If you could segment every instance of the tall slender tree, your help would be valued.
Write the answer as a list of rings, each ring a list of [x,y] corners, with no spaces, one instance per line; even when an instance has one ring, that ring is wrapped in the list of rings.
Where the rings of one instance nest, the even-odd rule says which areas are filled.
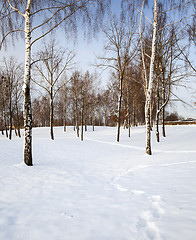
[[[109,28],[103,31],[105,35],[107,40],[107,44],[105,47],[106,56],[98,58],[103,62],[97,65],[100,67],[112,68],[115,72],[118,79],[119,87],[118,86],[119,91],[118,96],[118,108],[117,129],[117,140],[119,143],[120,137],[121,115],[122,107],[123,87],[123,83],[126,73],[126,69],[130,63],[134,58],[137,52],[136,29],[135,30],[136,25],[135,21],[134,16],[131,18],[129,28],[126,24],[126,21],[123,15],[121,19],[118,19],[115,16],[111,19]]]

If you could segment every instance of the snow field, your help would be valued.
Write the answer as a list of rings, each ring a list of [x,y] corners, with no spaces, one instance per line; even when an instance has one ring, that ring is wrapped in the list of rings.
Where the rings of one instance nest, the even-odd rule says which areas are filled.
[[[84,142],[79,141],[71,126],[65,134],[62,127],[55,128],[55,142],[49,139],[49,128],[33,128],[33,151],[34,167],[26,167],[22,162],[23,148],[23,139],[15,138],[11,141],[0,135],[0,174],[1,178],[0,185],[0,240],[40,240],[44,239],[51,240],[171,240],[195,239],[196,233],[196,126],[167,126],[167,138],[161,140],[160,144],[155,142],[155,137],[153,131],[153,155],[148,157],[145,153],[145,127],[132,128],[130,140],[126,130],[122,129],[120,143],[116,143],[116,128],[96,127],[94,133],[89,126],[89,131],[85,133]]]

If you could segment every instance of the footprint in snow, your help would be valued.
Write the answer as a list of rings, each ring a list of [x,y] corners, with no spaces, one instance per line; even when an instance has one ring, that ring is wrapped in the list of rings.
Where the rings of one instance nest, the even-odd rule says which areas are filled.
[[[68,218],[74,218],[74,216],[69,214],[65,212],[66,213],[62,213],[61,215]]]
[[[131,190],[131,192],[135,195],[139,195],[137,196],[144,194],[145,194],[145,192],[140,190]]]
[[[161,207],[161,196],[157,195],[153,195],[149,197],[148,196],[149,202],[149,209],[147,210],[142,213],[138,220],[137,225],[138,232],[144,236],[144,239],[160,240],[163,238],[161,238],[159,230],[156,224],[157,221],[159,221],[159,219],[165,212]]]
[[[125,188],[118,184],[114,184],[115,188],[120,191],[123,192],[127,192],[128,190],[129,189]]]

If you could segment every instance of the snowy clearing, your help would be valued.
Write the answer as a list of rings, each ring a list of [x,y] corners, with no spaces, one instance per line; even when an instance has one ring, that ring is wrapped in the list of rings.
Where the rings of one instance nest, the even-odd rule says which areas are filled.
[[[1,177],[0,186],[0,240],[115,240],[196,240],[196,126],[167,126],[167,138],[161,140],[160,144],[155,142],[155,135],[153,131],[152,156],[146,156],[145,151],[145,127],[131,128],[131,138],[128,138],[127,130],[122,129],[120,143],[116,143],[116,128],[102,127],[96,127],[94,133],[89,126],[89,131],[85,133],[83,143],[77,137],[71,126],[65,134],[62,127],[55,128],[55,142],[49,139],[49,128],[33,128],[33,155],[34,167],[27,167],[23,162],[23,139],[15,138],[11,141],[0,135],[0,173]]]

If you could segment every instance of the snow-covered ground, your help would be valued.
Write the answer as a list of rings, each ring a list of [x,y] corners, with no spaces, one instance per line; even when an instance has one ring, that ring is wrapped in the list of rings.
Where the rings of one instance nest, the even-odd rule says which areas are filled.
[[[148,157],[145,153],[145,127],[132,128],[131,138],[128,138],[127,130],[122,129],[120,144],[116,142],[116,128],[96,127],[95,132],[89,126],[89,131],[85,133],[85,142],[80,142],[71,126],[65,134],[62,127],[55,128],[55,141],[49,140],[49,128],[33,128],[33,155],[34,167],[28,167],[23,164],[23,139],[15,138],[11,141],[0,135],[0,240],[186,240],[196,240],[196,126],[167,126],[167,138],[161,140],[160,144],[155,142],[155,135],[153,131],[153,155]]]

